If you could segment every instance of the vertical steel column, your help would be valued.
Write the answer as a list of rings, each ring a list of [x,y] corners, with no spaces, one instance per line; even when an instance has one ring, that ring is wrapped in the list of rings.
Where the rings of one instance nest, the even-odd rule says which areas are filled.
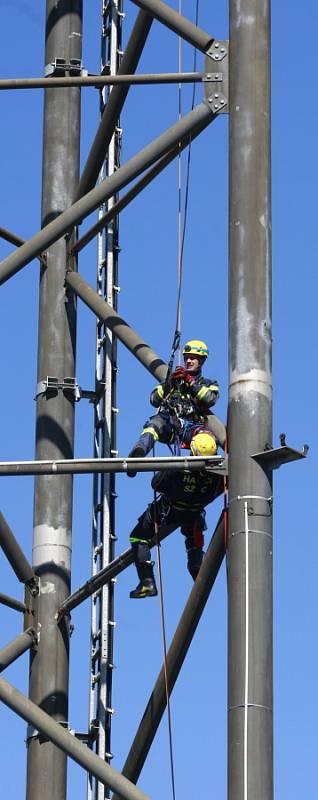
[[[42,628],[38,650],[31,656],[29,693],[31,700],[63,725],[68,721],[68,679],[69,643],[66,625],[57,626],[55,615],[58,608],[69,593],[70,585],[71,553],[72,476],[37,476],[35,486],[33,552],[33,566],[40,579],[40,594],[35,603],[35,615]],[[79,173],[80,88],[50,89],[45,91],[42,205],[42,226],[46,225],[72,203],[78,183]],[[65,302],[64,280],[66,265],[66,241],[64,236],[47,250],[47,268],[41,267],[38,357],[38,382],[45,380],[48,375],[60,378],[75,376],[76,318],[76,304],[71,294]],[[39,394],[37,398],[36,459],[73,458],[74,398],[60,391],[55,394]],[[40,742],[38,731],[28,726],[28,743],[27,800],[63,800],[66,794],[66,755],[50,742]],[[56,59],[64,59],[67,67],[71,59],[81,59],[82,25],[82,0],[66,0],[62,3],[46,0],[46,32],[45,65],[53,64]]]
[[[114,581],[111,581],[92,597],[91,616],[91,654],[89,718],[90,731],[95,735],[95,750],[98,755],[109,763],[112,757],[111,745],[112,697],[114,618]],[[95,409],[94,428],[94,454],[96,458],[109,458],[116,453],[116,382],[117,340],[99,319],[96,330],[96,391],[102,392]],[[115,557],[115,474],[95,474],[93,484],[93,532],[92,575],[107,566]],[[118,217],[114,217],[98,237],[97,293],[117,310],[118,261]],[[116,74],[120,65],[123,11],[122,0],[102,0],[102,29],[101,72],[108,68],[111,75]],[[104,180],[115,172],[120,165],[121,131],[116,124],[99,180]],[[110,797],[110,791],[94,776],[88,775],[88,800],[103,800]],[[99,218],[111,209],[117,196],[109,199],[99,210]],[[101,91],[101,117],[110,94],[110,87]]]
[[[229,747],[228,800],[271,800],[273,793],[272,737],[272,551],[271,476],[250,458],[251,453],[262,451],[272,437],[271,420],[272,391],[271,382],[271,212],[270,169],[270,0],[230,0],[230,195],[229,384],[229,657]]]

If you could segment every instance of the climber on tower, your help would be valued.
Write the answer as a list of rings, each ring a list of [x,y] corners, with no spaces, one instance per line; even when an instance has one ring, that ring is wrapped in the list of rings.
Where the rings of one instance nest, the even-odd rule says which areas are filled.
[[[219,387],[216,381],[202,376],[202,367],[209,353],[207,345],[203,341],[191,340],[183,347],[184,367],[180,366],[162,383],[156,386],[150,397],[151,404],[158,409],[158,413],[147,420],[140,437],[128,456],[138,458],[147,456],[156,441],[171,445],[178,438],[181,447],[190,447],[191,441],[195,433],[208,428],[214,435],[218,442],[223,446],[225,437],[225,430],[223,424],[213,415],[209,414],[209,410],[215,403],[219,396]],[[131,469],[126,472],[130,477],[134,477],[137,473]]]
[[[156,524],[159,532],[166,526],[180,527],[185,539],[188,570],[195,581],[203,559],[204,532],[206,528],[204,507],[215,500],[223,491],[224,480],[222,476],[212,473],[207,467],[196,471],[191,470],[164,471],[156,474],[152,480],[152,487],[160,494],[159,498],[152,502],[140,517],[137,524],[130,534],[130,541],[140,584],[129,594],[133,600],[157,595],[150,545],[154,544]],[[216,454],[216,444],[212,433],[201,431],[192,438],[190,447],[193,456],[208,456]]]

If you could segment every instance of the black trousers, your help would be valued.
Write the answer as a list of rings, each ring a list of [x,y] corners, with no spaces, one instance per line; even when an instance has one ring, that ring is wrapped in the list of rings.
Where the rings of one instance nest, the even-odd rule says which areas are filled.
[[[203,554],[204,537],[203,533],[206,528],[204,508],[194,511],[190,508],[184,511],[180,511],[170,504],[169,500],[165,495],[161,495],[156,502],[151,503],[139,518],[137,524],[129,536],[134,555],[134,559],[136,567],[146,563],[151,563],[150,543],[155,539],[155,518],[159,529],[163,526],[172,524],[178,526],[185,537],[185,546],[187,554],[187,564],[190,575],[195,579],[201,565]]]

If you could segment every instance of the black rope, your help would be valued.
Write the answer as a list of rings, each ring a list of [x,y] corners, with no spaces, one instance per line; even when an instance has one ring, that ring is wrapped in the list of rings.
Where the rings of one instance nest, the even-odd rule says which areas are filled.
[[[154,510],[154,524],[158,571],[159,583],[160,611],[163,651],[164,672],[167,714],[168,723],[169,745],[170,767],[173,800],[176,800],[174,763],[173,750],[172,723],[171,715],[170,698],[168,678],[167,657],[167,651],[164,607],[163,586],[161,562],[159,532],[157,513],[157,494],[154,488],[154,502],[153,506]],[[155,451],[155,448],[153,448],[153,455]]]
[[[190,137],[188,150],[186,182],[183,224],[181,245],[180,262],[179,282],[178,287],[177,303],[176,324],[170,359],[169,358],[168,369],[165,384],[165,391],[167,391],[169,379],[173,369],[175,353],[180,348],[181,332],[179,329],[179,325],[181,298],[183,271],[183,259],[185,239],[188,216],[189,186],[190,180],[191,149],[192,142]],[[194,109],[196,89],[196,84],[193,84],[191,110]],[[198,25],[199,9],[199,0],[196,0],[195,25]],[[196,47],[194,48],[193,63],[193,71],[196,71],[197,55]],[[179,101],[179,111],[180,109],[180,99]]]

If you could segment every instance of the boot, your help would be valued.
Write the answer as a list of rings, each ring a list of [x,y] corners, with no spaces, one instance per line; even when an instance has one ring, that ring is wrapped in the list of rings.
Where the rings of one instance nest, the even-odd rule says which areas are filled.
[[[146,597],[156,596],[158,594],[154,576],[153,567],[153,562],[149,560],[150,561],[135,562],[139,579],[141,579],[135,590],[130,591],[130,599],[140,599]]]
[[[130,591],[130,599],[140,599],[146,597],[152,597],[158,594],[156,585],[154,579],[150,578],[145,578],[140,581],[135,590]]]
[[[153,437],[151,433],[145,433],[147,434],[142,434],[136,444],[130,452],[127,458],[141,458],[146,456],[151,449],[153,445]],[[132,478],[136,476],[137,472],[132,469],[127,469],[127,476]]]
[[[202,562],[204,554],[203,550],[200,547],[195,549],[191,549],[188,553],[188,560],[187,567],[190,574],[194,581],[195,581],[200,569]]]

